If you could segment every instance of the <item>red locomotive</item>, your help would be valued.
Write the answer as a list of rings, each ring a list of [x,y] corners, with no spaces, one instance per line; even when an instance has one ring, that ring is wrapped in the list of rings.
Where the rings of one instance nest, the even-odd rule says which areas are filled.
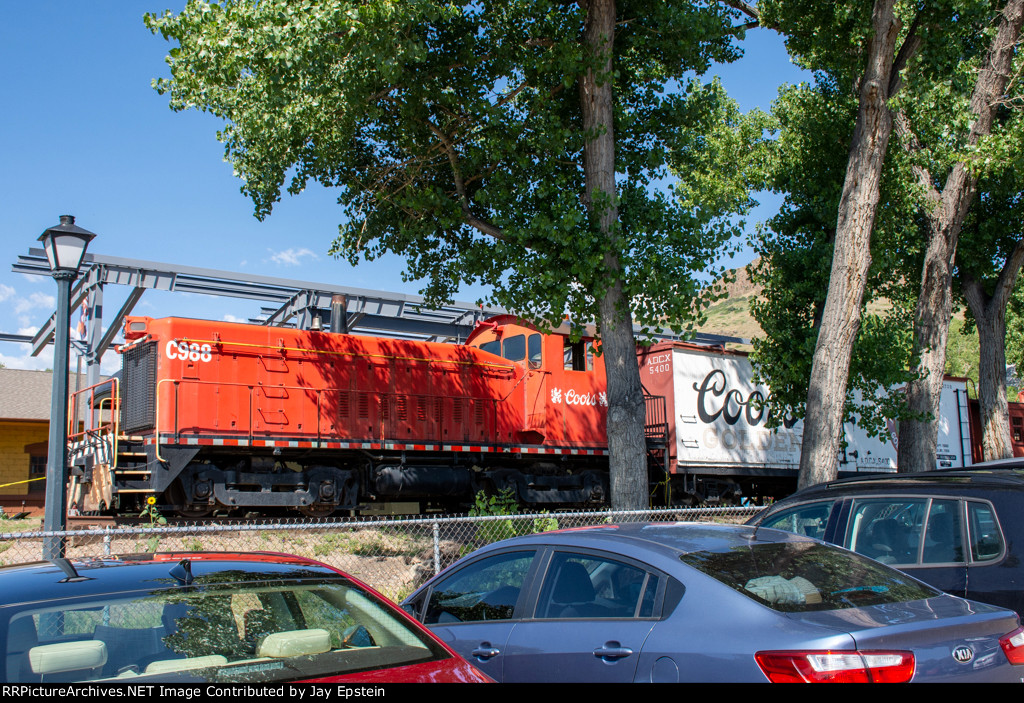
[[[601,505],[607,501],[606,402],[603,361],[588,338],[573,343],[566,330],[545,335],[514,317],[502,316],[480,324],[464,344],[431,343],[211,321],[133,317],[126,320],[119,409],[106,431],[72,443],[72,502],[84,511],[121,509],[154,494],[162,507],[190,516],[201,516],[217,508],[256,510],[292,508],[313,516],[380,502],[411,502],[449,507],[466,503],[478,491],[511,488],[523,503],[538,505]]]
[[[197,517],[222,509],[248,511],[296,510],[312,516],[377,507],[397,512],[464,508],[478,491],[511,490],[519,503],[532,508],[605,505],[608,498],[607,405],[604,363],[591,336],[574,342],[567,325],[547,334],[512,316],[482,321],[463,344],[432,343],[213,321],[135,317],[126,320],[121,373],[106,401],[97,401],[100,389],[87,389],[89,407],[107,408],[105,425],[72,437],[70,504],[82,511],[132,511],[153,496],[162,510]],[[645,392],[651,502],[673,504],[786,495],[795,489],[803,423],[787,420],[771,431],[761,403],[769,389],[756,383],[746,354],[680,342],[664,342],[637,351]],[[973,436],[965,379],[945,379],[937,467],[970,465]],[[850,424],[840,462],[840,475],[895,471],[895,433],[874,439]]]

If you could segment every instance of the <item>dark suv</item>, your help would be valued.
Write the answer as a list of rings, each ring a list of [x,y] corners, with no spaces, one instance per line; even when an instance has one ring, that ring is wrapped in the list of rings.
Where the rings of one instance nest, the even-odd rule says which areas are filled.
[[[748,524],[785,530],[820,539],[847,548],[897,568],[948,593],[1012,609],[1024,616],[1024,564],[1020,561],[1024,543],[1024,458],[985,463],[968,469],[859,477],[820,484],[800,491],[757,514]]]

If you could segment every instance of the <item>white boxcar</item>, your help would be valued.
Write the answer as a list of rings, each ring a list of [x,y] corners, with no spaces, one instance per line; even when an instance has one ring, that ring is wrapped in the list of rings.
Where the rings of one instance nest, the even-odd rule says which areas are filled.
[[[803,423],[787,418],[776,430],[768,429],[767,410],[758,404],[770,394],[767,386],[754,384],[751,364],[746,354],[679,342],[663,342],[650,347],[640,355],[641,378],[648,394],[665,397],[668,432],[667,472],[684,481],[687,492],[708,500],[729,493],[773,495],[772,486],[785,479],[790,490],[799,465]],[[937,467],[971,465],[966,380],[947,378],[943,386]],[[890,424],[888,438],[873,438],[850,422],[845,427],[846,447],[840,452],[839,474],[896,471],[896,423]]]

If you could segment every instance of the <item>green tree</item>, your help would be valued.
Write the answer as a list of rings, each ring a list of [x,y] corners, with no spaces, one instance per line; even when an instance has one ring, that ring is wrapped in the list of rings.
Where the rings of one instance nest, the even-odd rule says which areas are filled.
[[[969,313],[970,329],[976,330],[978,365],[976,369],[984,460],[1013,457],[1013,447],[1011,442],[1005,367],[1007,363],[1007,312],[1024,258],[1024,178],[1015,160],[1009,159],[1000,163],[996,173],[979,180],[979,193],[964,223],[956,256],[956,278],[962,298],[966,302]]]
[[[564,314],[597,322],[608,373],[608,426],[613,506],[625,508],[647,505],[643,394],[635,357],[634,320],[646,328],[683,329],[700,314],[700,275],[715,274],[713,264],[742,225],[733,218],[751,205],[743,180],[747,164],[756,162],[759,127],[747,125],[718,84],[694,80],[712,64],[737,59],[735,11],[716,2],[507,0],[442,4],[426,0],[225,0],[219,4],[192,0],[181,14],[147,15],[147,26],[178,44],[168,56],[172,78],[155,82],[176,110],[199,108],[227,121],[218,136],[260,218],[268,215],[284,188],[296,195],[312,180],[337,189],[344,217],[331,252],[355,262],[393,252],[407,257],[407,280],[427,280],[423,293],[431,303],[449,300],[463,283],[480,282],[494,286],[490,301],[535,320],[559,321]],[[700,170],[710,154],[730,167]]]
[[[861,326],[863,298],[871,262],[871,237],[878,209],[881,179],[893,123],[887,102],[902,88],[902,72],[916,53],[921,39],[915,23],[905,32],[896,0],[876,0],[870,9],[866,3],[822,3],[811,0],[764,0],[755,8],[739,3],[763,25],[784,33],[788,48],[795,61],[855,95],[857,109],[849,142],[832,241],[828,292],[815,316],[815,345],[810,365],[798,486],[805,486],[835,477],[853,351]]]
[[[829,157],[799,155],[794,161],[779,160],[781,188],[797,185],[787,198],[788,207],[773,223],[782,244],[796,233],[804,238],[802,253],[769,247],[760,275],[776,287],[794,270],[778,263],[798,255],[832,263],[827,296],[818,281],[805,281],[804,292],[815,291],[795,313],[779,306],[784,297],[767,301],[760,313],[801,329],[802,352],[814,338],[815,348],[809,376],[801,483],[814,482],[834,477],[842,405],[849,407],[849,386],[897,383],[905,365],[910,365],[906,409],[900,412],[900,470],[918,470],[935,467],[936,420],[952,297],[952,264],[962,223],[978,189],[978,180],[1018,128],[1003,129],[994,118],[999,111],[1010,112],[1003,92],[1009,81],[1020,25],[1021,0],[962,2],[954,0],[924,4],[876,2],[870,21],[864,5],[816,5],[798,0],[761,3],[764,21],[787,33],[789,50],[817,74],[812,94],[836,106],[838,114],[817,108],[824,125],[799,117],[808,101],[780,101],[783,112],[799,108],[788,120],[800,128],[841,135],[843,120],[858,119],[849,145],[843,189],[839,195],[836,162],[844,147],[836,144],[822,185],[798,177],[812,163]],[[862,317],[870,298],[889,298],[896,314]],[[900,323],[912,318],[915,330],[907,348]],[[838,205],[837,222],[822,216],[830,200]],[[857,234],[853,245],[841,249],[844,227]],[[760,350],[767,360],[780,355],[770,342]],[[897,150],[883,147],[892,130],[898,135]],[[795,389],[797,364],[782,379]],[[849,362],[857,346],[862,349],[859,362]],[[816,373],[820,357],[830,372]],[[874,155],[854,164],[865,149]],[[830,319],[838,333],[825,333]],[[852,105],[854,94],[859,94],[857,113]],[[908,318],[907,305],[917,306]]]
[[[762,286],[762,296],[752,304],[752,312],[765,334],[754,341],[753,361],[760,377],[772,388],[770,416],[776,423],[791,414],[803,417],[808,394],[812,363],[829,286],[829,275],[836,234],[836,215],[842,195],[850,141],[857,113],[857,101],[848,81],[846,86],[820,72],[812,84],[785,87],[772,108],[780,131],[773,149],[770,188],[786,195],[780,211],[761,228],[753,244],[759,256],[751,268],[752,279]],[[887,418],[898,417],[902,405],[899,394],[889,391],[909,381],[907,369],[914,297],[904,280],[913,270],[915,240],[906,240],[904,220],[912,205],[899,201],[900,191],[893,192],[891,168],[882,174],[879,204],[872,235],[873,250],[861,307],[861,322],[853,346],[844,403],[843,421],[855,421],[868,432],[882,432]],[[854,403],[857,393],[871,403]]]
[[[892,108],[901,149],[911,161],[927,233],[914,328],[915,379],[907,386],[907,403],[912,414],[930,417],[926,420],[906,418],[900,421],[898,457],[899,471],[931,470],[935,467],[942,375],[954,298],[953,275],[961,233],[970,208],[978,199],[980,181],[1005,155],[1009,144],[1019,144],[1020,118],[1012,103],[1021,96],[1019,85],[1010,84],[1015,70],[1020,67],[1016,52],[1024,19],[1024,0],[950,2],[947,22],[935,23],[936,16],[921,11],[917,18],[926,18],[928,49],[915,67],[922,79]],[[964,291],[982,332],[982,367],[979,388],[986,387],[984,406],[1005,408],[1005,392],[994,379],[988,384],[987,374],[1005,375],[997,353],[1002,354],[1002,334],[985,328],[1005,311],[1005,294],[986,301],[980,286],[980,270],[965,268]],[[988,253],[988,266],[996,257],[997,244],[990,239],[982,245]],[[983,424],[991,430],[993,417],[989,411]]]

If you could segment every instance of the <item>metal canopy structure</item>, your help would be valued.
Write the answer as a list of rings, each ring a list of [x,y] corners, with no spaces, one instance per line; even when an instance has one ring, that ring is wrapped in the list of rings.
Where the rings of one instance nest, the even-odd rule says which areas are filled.
[[[261,315],[250,320],[261,324],[296,326],[303,329],[332,329],[345,332],[437,341],[465,339],[479,320],[505,311],[494,308],[482,308],[472,303],[455,303],[436,310],[424,306],[422,298],[394,293],[284,279],[92,254],[86,254],[83,270],[71,294],[71,308],[75,309],[85,303],[90,312],[84,347],[90,384],[99,379],[99,361],[121,328],[124,319],[132,310],[147,289],[241,298],[269,303]],[[12,266],[12,272],[50,276],[49,264],[42,249],[32,248]],[[132,289],[119,310],[109,318],[104,332],[103,290],[109,284],[124,285]],[[19,335],[10,335],[2,341],[30,341],[32,356],[38,355],[53,339],[55,316],[54,312],[30,340]]]
[[[459,341],[466,338],[479,321],[507,311],[458,302],[435,309],[424,306],[423,298],[395,293],[322,284],[92,254],[86,254],[80,275],[71,293],[70,303],[72,311],[85,303],[90,312],[83,346],[89,386],[99,381],[100,359],[145,291],[149,289],[251,299],[268,304],[250,322],[263,324],[432,341]],[[0,341],[30,342],[32,356],[38,355],[53,339],[56,313],[53,313],[32,338],[19,335],[1,335]],[[50,268],[43,249],[32,248],[11,267],[14,273],[50,276]],[[124,285],[132,289],[119,310],[109,319],[104,333],[103,289],[108,284]],[[743,339],[717,335],[698,334],[692,341],[703,344],[746,343]]]

